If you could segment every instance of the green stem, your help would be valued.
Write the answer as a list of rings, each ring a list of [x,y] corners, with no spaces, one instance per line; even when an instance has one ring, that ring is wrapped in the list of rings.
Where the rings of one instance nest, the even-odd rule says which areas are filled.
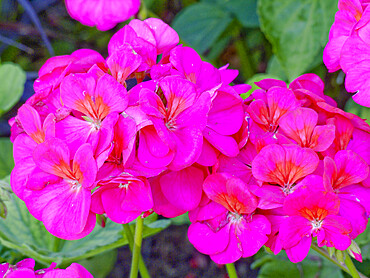
[[[356,268],[353,263],[352,259],[350,258],[349,254],[346,254],[345,259],[345,263],[348,268],[350,275],[354,278],[360,278],[360,276]]]
[[[226,264],[226,267],[229,278],[238,278],[235,266],[233,263],[229,263],[231,264]]]
[[[130,278],[137,278],[138,274],[138,270],[139,260],[141,253],[142,238],[143,226],[143,217],[139,216],[136,221],[135,234],[134,239],[134,243],[132,255],[132,261],[131,265]]]
[[[312,244],[311,247],[318,253],[323,256],[331,262],[341,268],[342,270],[351,275],[354,277],[357,277],[366,278],[366,276],[362,274],[357,272],[357,269],[356,271],[359,276],[354,276],[353,275],[349,269],[345,266],[340,263],[335,259],[331,257],[330,256],[325,250],[319,247],[315,244]],[[347,261],[349,256],[347,253],[346,255],[346,259]],[[353,266],[352,260],[351,262],[349,262],[352,263]],[[346,260],[345,262],[347,264]]]
[[[242,28],[238,22],[237,21],[234,25],[233,36],[235,40],[234,43],[236,50],[240,60],[241,67],[240,69],[242,77],[246,80],[250,79],[255,73],[255,69],[251,58],[251,54],[247,45],[244,38],[241,36],[241,32]]]
[[[128,239],[129,245],[131,252],[133,251],[134,241],[134,236],[131,229],[129,224],[123,224],[123,227],[125,231],[127,239]],[[150,275],[142,257],[140,253],[139,261],[139,265],[138,265],[141,278],[150,278]]]

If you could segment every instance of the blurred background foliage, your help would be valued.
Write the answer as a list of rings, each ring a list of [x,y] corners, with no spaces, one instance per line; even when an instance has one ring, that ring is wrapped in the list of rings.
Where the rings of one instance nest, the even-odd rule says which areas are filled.
[[[0,260],[14,262],[26,255],[36,258],[40,266],[55,261],[64,265],[74,260],[78,260],[94,273],[94,277],[106,277],[116,262],[117,252],[113,249],[128,243],[119,227],[109,222],[105,229],[99,228],[90,236],[72,244],[68,243],[60,245],[55,238],[48,234],[40,223],[31,217],[22,203],[9,193],[9,175],[14,165],[12,158],[12,147],[9,139],[10,131],[8,120],[16,115],[17,108],[33,94],[33,82],[37,77],[38,70],[49,57],[56,55],[67,55],[80,48],[90,48],[96,50],[107,58],[107,44],[112,35],[128,22],[121,23],[110,31],[102,32],[94,28],[84,26],[70,18],[62,0],[0,0],[0,184],[0,216],[4,217],[8,214],[7,220],[0,220]],[[326,85],[325,93],[336,100],[339,107],[356,114],[370,121],[370,109],[362,107],[353,102],[343,85],[344,76],[342,72],[328,73],[322,61],[322,55],[337,8],[337,0],[154,0],[143,0],[137,18],[159,17],[174,28],[179,34],[181,43],[192,47],[207,61],[218,67],[228,64],[240,73],[235,83],[252,83],[265,78],[277,78],[289,82],[303,73],[312,72],[318,74],[324,81]],[[260,268],[258,277],[335,277],[347,276],[314,252],[303,263],[293,264],[288,261],[285,255],[273,256],[262,250],[256,256],[251,268]],[[163,219],[158,220],[155,214],[153,219],[147,220],[146,236],[154,235],[171,224],[179,225],[188,223],[187,215],[178,217],[171,221]],[[368,228],[357,240],[363,251],[364,263],[355,265],[365,274],[370,276],[370,233]],[[94,257],[96,249],[107,252]]]

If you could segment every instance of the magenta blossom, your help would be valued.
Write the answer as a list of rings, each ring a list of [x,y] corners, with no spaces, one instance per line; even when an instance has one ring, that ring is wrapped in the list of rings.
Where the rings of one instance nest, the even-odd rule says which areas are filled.
[[[306,188],[302,187],[287,197],[284,204],[284,211],[289,217],[284,220],[280,227],[280,239],[284,249],[285,249],[290,260],[295,263],[302,261],[307,255],[309,251],[313,237],[317,237],[317,242],[319,247],[323,246],[334,247],[339,250],[345,250],[350,246],[351,242],[349,235],[351,228],[350,222],[346,219],[338,215],[340,202],[338,198],[335,194],[326,192],[309,190]]]
[[[70,151],[65,143],[61,139],[54,138],[46,141],[36,147],[33,156],[37,168],[30,175],[27,186],[29,190],[27,195],[24,198],[25,203],[33,216],[43,222],[47,230],[55,236],[65,239],[78,239],[83,237],[90,233],[95,225],[95,216],[90,212],[91,194],[91,190],[94,186],[97,170],[96,162],[93,156],[91,145],[85,144],[78,148],[71,163],[71,158]]]
[[[143,213],[152,209],[153,207],[153,203],[150,185],[145,178],[138,178],[126,173],[122,173],[114,178],[107,178],[99,181],[98,185],[101,186],[92,194],[92,206],[91,210],[95,213],[100,214],[106,213],[108,218],[117,223],[129,223]]]
[[[115,0],[65,0],[66,6],[69,13],[71,17],[79,21],[83,24],[89,26],[96,26],[98,30],[103,31],[108,30],[112,28],[118,23],[122,22],[126,20],[138,12],[140,5],[140,0],[129,0],[125,1]]]
[[[0,278],[93,278],[93,276],[82,266],[76,263],[72,263],[70,266],[65,269],[55,269],[56,263],[52,263],[48,268],[44,269],[34,270],[35,265],[35,261],[31,258],[27,258],[19,262],[14,265],[10,265],[9,263],[4,263],[0,265]]]
[[[188,233],[189,240],[195,247],[200,252],[210,255],[211,259],[217,263],[221,264],[232,263],[242,257],[248,257],[253,255],[267,242],[267,236],[270,232],[270,222],[262,215],[256,213],[257,203],[257,199],[248,189],[246,185],[243,181],[228,174],[213,174],[206,179],[204,183],[204,190],[206,194],[211,201],[198,212],[196,221],[190,225]]]

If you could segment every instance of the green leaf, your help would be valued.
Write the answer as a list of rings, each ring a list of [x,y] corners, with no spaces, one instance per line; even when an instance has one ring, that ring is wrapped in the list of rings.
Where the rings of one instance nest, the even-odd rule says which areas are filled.
[[[348,112],[352,113],[358,116],[363,119],[365,119],[368,124],[370,124],[370,108],[362,106],[353,101],[353,100],[351,97],[347,102],[345,107],[345,111]]]
[[[7,138],[0,138],[0,179],[2,179],[9,175],[14,167],[13,153],[12,151],[13,147],[11,141]],[[0,87],[1,89],[1,84]]]
[[[8,209],[8,217],[4,220],[0,220],[0,244],[8,248],[13,249],[26,256],[31,257],[40,262],[46,265],[54,261],[63,266],[67,266],[73,262],[92,257],[99,254],[116,248],[128,244],[126,237],[123,231],[122,225],[108,221],[104,229],[97,225],[92,233],[85,237],[79,240],[69,241],[65,241],[61,249],[56,252],[52,251],[54,243],[56,238],[47,231],[42,223],[34,218],[29,212],[23,201],[22,201],[13,194],[11,199],[4,201]],[[149,219],[150,224],[144,226],[143,236],[144,238],[155,234],[161,231],[169,225],[170,220],[161,220]]]
[[[93,276],[95,278],[105,278],[112,270],[116,262],[117,258],[117,250],[110,250],[110,251],[102,253],[94,257],[80,261],[78,261],[78,263],[85,267]]]
[[[172,24],[172,26],[178,33],[181,39],[187,43],[197,51],[202,54],[211,47],[231,22],[232,18],[231,14],[220,6],[208,3],[201,3],[203,2],[191,5],[180,12],[175,18]]]
[[[3,114],[12,108],[19,100],[23,93],[25,81],[26,81],[26,75],[24,71],[18,65],[11,63],[1,64],[0,69],[0,115]]]
[[[310,66],[315,64],[315,59],[320,53],[327,42],[328,38],[328,33],[334,20],[334,16],[337,9],[337,0],[258,0],[258,12],[262,30],[273,46],[273,50],[286,74],[290,81],[310,69]]]
[[[295,264],[289,261],[285,253],[281,253],[277,255],[273,255],[267,254],[255,261],[252,265],[252,269],[260,267],[258,278],[264,278],[285,277],[289,278],[293,277],[316,278],[320,278],[335,277],[342,278],[344,277],[341,270],[336,266],[314,251],[310,251],[308,255],[301,263]]]

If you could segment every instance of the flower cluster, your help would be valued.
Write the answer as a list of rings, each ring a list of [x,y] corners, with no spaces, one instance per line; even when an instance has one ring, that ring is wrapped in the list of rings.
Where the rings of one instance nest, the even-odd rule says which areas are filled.
[[[27,258],[19,262],[14,265],[10,265],[9,263],[4,263],[0,265],[0,277],[3,278],[54,278],[62,277],[71,278],[79,277],[80,278],[93,278],[93,276],[82,266],[76,263],[72,263],[70,266],[65,269],[55,269],[56,263],[52,263],[47,269],[34,270],[35,265],[35,261],[31,258]]]
[[[283,248],[292,262],[302,261],[308,254],[313,238],[318,246],[334,247],[339,250],[345,250],[350,247],[352,240],[365,230],[370,213],[369,200],[370,202],[369,173],[370,155],[369,151],[370,127],[360,118],[337,108],[334,101],[323,94],[324,85],[316,75],[306,74],[293,81],[288,88],[284,82],[278,80],[266,79],[256,83],[260,89],[255,90],[244,102],[246,123],[239,133],[248,130],[248,138],[239,145],[239,153],[235,158],[221,153],[217,158],[217,162],[212,168],[212,174],[207,176],[203,185],[204,194],[200,206],[189,213],[191,223],[188,234],[189,239],[199,251],[209,255],[216,263],[231,263],[242,257],[252,256],[264,245],[268,247],[277,255]]]
[[[347,91],[356,93],[353,97],[354,101],[363,106],[370,107],[370,86],[367,81],[370,73],[370,43],[368,34],[370,26],[369,22],[370,18],[369,0],[339,0],[338,5],[339,10],[336,14],[334,23],[331,28],[329,35],[329,41],[325,48],[323,59],[330,73],[342,69],[346,75],[345,86]]]
[[[251,89],[249,85],[230,85],[239,72],[223,67],[218,69],[201,59],[193,49],[178,44],[179,38],[175,31],[158,19],[150,18],[144,21],[134,20],[111,37],[108,47],[109,55],[107,60],[93,50],[79,50],[67,56],[52,57],[40,70],[39,77],[34,84],[35,94],[19,109],[17,117],[11,121],[14,146],[15,167],[11,175],[11,186],[16,195],[24,201],[32,215],[44,223],[47,230],[55,236],[66,239],[79,239],[90,233],[94,227],[96,214],[103,214],[116,223],[127,223],[138,217],[155,212],[166,217],[174,217],[189,211],[190,225],[188,234],[190,242],[201,252],[210,255],[213,261],[221,264],[234,262],[241,257],[253,256],[264,244],[277,254],[283,248],[293,262],[301,261],[307,254],[314,237],[318,245],[344,250],[348,248],[354,238],[365,230],[370,212],[369,146],[370,128],[365,121],[354,115],[338,109],[334,101],[323,93],[324,85],[316,75],[308,74],[297,78],[287,87],[283,81],[269,79],[258,82],[259,89],[243,102],[240,95]]]

